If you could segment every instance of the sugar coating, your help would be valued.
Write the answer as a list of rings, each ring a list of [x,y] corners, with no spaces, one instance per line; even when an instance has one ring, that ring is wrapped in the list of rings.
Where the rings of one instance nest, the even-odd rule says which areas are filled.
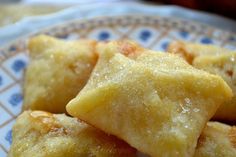
[[[235,87],[236,81],[235,77],[236,75],[236,61],[235,63],[236,52],[231,51],[214,45],[209,45],[197,44],[185,42],[178,41],[170,44],[168,48],[168,52],[176,54],[181,56],[182,57],[196,68],[204,70],[213,74],[216,74],[222,77],[230,87],[232,90],[234,95],[232,99],[232,100],[226,102],[222,104],[214,116],[213,119],[217,120],[232,121],[236,121],[236,85]]]
[[[221,103],[231,98],[232,92],[225,82],[219,77],[200,70],[195,69],[182,59],[173,55],[145,50],[134,58],[129,58],[115,51],[110,47],[101,49],[97,64],[87,84],[79,94],[66,106],[68,113],[85,121],[101,129],[106,132],[117,136],[142,152],[154,157],[182,157],[193,156],[198,138],[206,123],[214,114]]]
[[[64,114],[52,114],[47,112],[41,111],[25,111],[17,118],[16,123],[13,128],[13,140],[8,156],[11,157],[54,157],[77,157],[75,156],[84,157],[135,157],[136,150],[132,148],[124,142],[111,135],[108,135],[97,129],[85,123],[80,121],[76,118],[69,117]]]

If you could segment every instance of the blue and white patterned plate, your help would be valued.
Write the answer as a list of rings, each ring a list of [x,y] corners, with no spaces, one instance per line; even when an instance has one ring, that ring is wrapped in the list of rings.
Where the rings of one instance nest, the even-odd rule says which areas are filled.
[[[125,16],[103,17],[93,19],[78,21],[67,22],[67,23],[49,28],[42,31],[17,40],[7,46],[0,49],[0,156],[2,157],[6,156],[12,140],[11,137],[11,129],[16,117],[21,111],[21,107],[23,99],[22,90],[23,74],[29,60],[26,46],[27,40],[32,36],[43,33],[67,40],[71,40],[83,38],[87,38],[99,40],[131,39],[150,49],[164,51],[168,45],[169,42],[176,40],[183,40],[208,44],[214,44],[231,49],[236,49],[236,36],[234,33],[228,32],[201,24],[185,20],[165,17],[142,15],[127,15]]]

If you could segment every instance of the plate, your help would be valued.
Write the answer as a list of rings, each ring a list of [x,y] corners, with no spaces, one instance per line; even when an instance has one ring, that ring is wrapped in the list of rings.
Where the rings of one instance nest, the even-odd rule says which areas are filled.
[[[172,5],[156,5],[137,2],[123,1],[121,2],[112,2],[110,3],[98,2],[83,4],[71,7],[58,12],[46,15],[40,16],[26,17],[12,25],[8,25],[4,27],[0,28],[0,46],[5,44],[19,37],[27,35],[33,32],[36,32],[43,28],[50,26],[53,24],[58,24],[66,22],[73,20],[84,19],[88,19],[103,16],[124,16],[128,14],[135,14],[156,15],[160,16],[181,18],[203,23],[222,29],[229,31],[236,32],[236,21],[214,14],[206,12],[198,11],[178,6]]]
[[[102,17],[85,20],[77,20],[65,23],[61,25],[57,25],[19,39],[8,45],[0,49],[0,156],[2,157],[6,156],[12,141],[11,130],[17,116],[21,111],[21,106],[23,101],[22,86],[24,70],[28,64],[29,60],[27,53],[27,41],[29,38],[38,34],[45,34],[68,40],[73,40],[83,38],[95,39],[100,41],[124,39],[130,39],[135,41],[147,48],[159,51],[164,51],[168,45],[169,42],[176,40],[182,40],[194,42],[199,42],[205,44],[214,44],[234,50],[236,49],[236,34],[218,29],[210,26],[182,19],[166,17],[145,15],[128,15],[108,17]]]

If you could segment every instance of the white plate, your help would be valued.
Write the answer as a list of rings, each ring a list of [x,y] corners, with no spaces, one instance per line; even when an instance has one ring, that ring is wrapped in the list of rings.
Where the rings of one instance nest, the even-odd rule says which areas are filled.
[[[187,9],[182,7],[169,5],[170,6],[156,5],[149,5],[140,3],[132,2],[118,2],[108,3],[96,2],[92,4],[81,4],[77,6],[63,10],[59,12],[47,15],[48,16],[40,16],[28,17],[12,25],[6,26],[0,29],[0,46],[6,44],[15,39],[21,36],[25,36],[32,32],[36,32],[41,29],[49,26],[74,20],[83,19],[88,19],[103,16],[124,16],[128,14],[137,14],[152,15],[168,17],[175,18],[181,18],[211,25],[211,26],[215,27],[229,31],[233,31],[236,32],[236,22],[227,18],[204,12],[200,12],[195,10]]]

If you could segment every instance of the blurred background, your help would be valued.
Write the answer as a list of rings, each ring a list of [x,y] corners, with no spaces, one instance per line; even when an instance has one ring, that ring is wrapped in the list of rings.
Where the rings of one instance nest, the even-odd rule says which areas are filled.
[[[40,15],[44,15],[56,12],[69,7],[77,5],[100,3],[109,3],[120,2],[135,1],[155,5],[177,5],[193,9],[217,14],[236,20],[236,0],[0,0],[0,27],[11,24],[25,17],[32,16]]]

